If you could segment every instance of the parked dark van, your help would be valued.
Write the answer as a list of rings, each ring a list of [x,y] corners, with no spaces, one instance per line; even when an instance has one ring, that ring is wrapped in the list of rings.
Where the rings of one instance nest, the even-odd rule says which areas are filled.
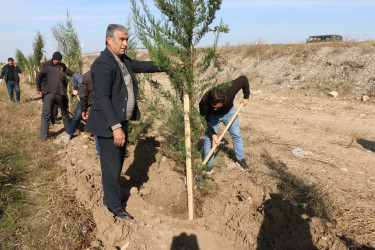
[[[307,40],[306,42],[308,43],[323,42],[342,42],[343,40],[342,36],[340,35],[319,35],[315,36],[310,36]]]

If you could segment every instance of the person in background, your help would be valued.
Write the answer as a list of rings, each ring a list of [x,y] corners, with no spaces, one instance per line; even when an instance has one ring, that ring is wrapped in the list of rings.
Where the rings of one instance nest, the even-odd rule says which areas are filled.
[[[214,144],[219,145],[217,134],[218,127],[222,121],[226,126],[236,111],[233,102],[237,93],[242,89],[244,97],[241,101],[242,104],[247,105],[249,101],[250,87],[248,80],[246,76],[241,76],[231,82],[231,86],[225,90],[216,89],[212,89],[206,92],[201,99],[199,104],[200,114],[205,117],[207,124],[207,130],[205,134],[204,145],[204,157],[206,157]],[[229,132],[232,138],[237,160],[237,164],[244,170],[248,170],[249,168],[244,157],[243,143],[238,116],[237,116],[230,127]],[[207,163],[208,167],[208,174],[212,174],[213,170],[212,166],[214,161],[214,155],[212,155]]]
[[[65,131],[68,131],[70,121],[67,109],[68,103],[67,88],[68,80],[63,71],[64,71],[65,65],[59,62],[55,63],[53,67],[44,67],[41,71],[37,73],[36,82],[36,90],[37,94],[42,95],[43,104],[41,117],[40,136],[40,141],[45,141],[47,137],[49,129],[49,124],[53,107],[56,105],[60,106]],[[42,90],[42,79],[45,79],[43,91]]]
[[[64,141],[65,143],[69,143],[69,142],[73,136],[82,118],[82,113],[80,101],[78,100],[75,113],[73,117],[71,118],[70,127],[66,134],[65,133]],[[82,76],[77,73],[74,73],[72,77],[72,81],[73,89],[72,94],[73,96],[77,96],[82,85]]]
[[[4,65],[1,72],[0,77],[0,84],[3,80],[4,77],[11,103],[12,102],[20,102],[20,89],[19,84],[20,80],[19,75],[22,72],[20,68],[18,67],[14,61],[14,59],[10,57],[9,59],[8,57],[8,64]],[[16,100],[14,100],[14,91],[16,94]]]
[[[102,181],[104,194],[103,201],[104,205],[117,217],[123,219],[133,219],[133,217],[124,210],[121,205],[122,198],[120,182],[120,176],[125,156],[128,131],[128,124],[129,120],[140,120],[140,112],[137,104],[138,88],[138,84],[134,73],[147,73],[160,72],[157,66],[151,61],[140,61],[134,60],[125,55],[128,43],[128,32],[124,26],[116,24],[111,24],[107,27],[106,36],[106,48],[94,62],[91,67],[91,73],[94,90],[94,101],[90,111],[86,126],[86,131],[97,135],[100,148],[100,157],[102,176]]]
[[[62,61],[62,55],[60,52],[56,51],[57,52],[54,52],[51,59],[41,64],[41,70],[46,67],[50,66],[54,66],[57,63]],[[60,124],[60,121],[57,120],[58,109],[56,104],[53,108],[53,111],[51,115],[51,123],[54,124]],[[64,73],[68,76],[73,77],[74,72],[68,68],[66,68]],[[44,78],[43,81],[42,85],[42,89],[44,85]],[[78,94],[78,91],[77,92]],[[73,93],[74,95],[74,92]]]
[[[82,119],[87,120],[89,115],[88,108],[93,104],[94,96],[94,90],[92,84],[91,72],[89,71],[82,75],[82,85],[79,91],[79,95],[81,104],[82,115]],[[96,146],[97,154],[94,155],[99,158],[100,158],[100,149],[97,135],[94,135]]]

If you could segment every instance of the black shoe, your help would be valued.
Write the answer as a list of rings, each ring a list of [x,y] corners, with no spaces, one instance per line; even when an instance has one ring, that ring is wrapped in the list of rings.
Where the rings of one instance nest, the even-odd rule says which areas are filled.
[[[131,220],[134,218],[129,214],[124,210],[125,209],[119,208],[112,211],[110,208],[109,211],[111,211],[114,215],[114,216],[119,218],[122,219]]]
[[[124,202],[128,200],[129,199],[129,195],[123,194],[121,196],[121,202]]]
[[[237,161],[237,165],[239,165],[240,166],[242,170],[249,170],[249,167],[246,162],[245,159],[241,159],[243,160]]]
[[[61,124],[61,121],[57,120],[55,120],[55,124]]]
[[[209,175],[213,173],[214,171],[212,166],[209,166],[207,169],[206,174]]]

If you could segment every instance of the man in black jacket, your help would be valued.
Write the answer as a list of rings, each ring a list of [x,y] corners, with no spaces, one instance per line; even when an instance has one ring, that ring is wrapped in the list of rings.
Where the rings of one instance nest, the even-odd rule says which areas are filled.
[[[63,71],[65,67],[62,63],[57,63],[52,67],[45,67],[37,74],[36,81],[36,92],[41,95],[43,99],[43,105],[41,117],[40,138],[41,142],[42,141],[46,140],[48,134],[49,128],[49,124],[52,111],[53,107],[57,104],[61,110],[64,126],[65,131],[68,131],[70,122],[67,107],[68,104],[67,89],[68,80]],[[42,91],[42,79],[45,78],[44,86]]]
[[[134,73],[146,73],[161,72],[153,62],[140,61],[134,60],[126,56],[125,52],[127,48],[128,40],[127,31],[124,26],[115,24],[110,24],[107,29],[106,36],[106,48],[94,62],[91,67],[91,73],[94,89],[94,102],[91,108],[85,130],[98,136],[100,149],[100,158],[102,174],[102,181],[104,193],[103,202],[115,216],[124,219],[132,219],[132,216],[127,213],[121,206],[121,188],[119,180],[125,156],[125,149],[128,130],[128,120],[140,120],[140,112],[138,108],[136,100],[138,93],[138,86]]]
[[[57,63],[61,63],[62,59],[62,55],[59,51],[55,51],[57,52],[54,52],[51,59],[41,64],[41,70],[46,67],[52,67]],[[55,105],[51,114],[51,123],[54,124],[60,124],[60,120],[59,122],[57,119],[58,110],[57,105]],[[69,76],[70,77],[77,78],[82,77],[77,73],[73,72],[73,71],[66,67],[65,67],[64,71],[65,75]],[[77,95],[78,93],[78,86],[73,86],[73,95]],[[45,79],[43,79],[42,82],[42,87],[43,89]]]
[[[2,79],[4,76],[7,87],[8,92],[10,99],[11,102],[14,102],[14,98],[13,89],[16,93],[16,101],[19,102],[20,100],[20,92],[19,83],[20,79],[18,74],[21,73],[21,69],[18,67],[14,61],[14,59],[10,57],[9,59],[8,57],[8,64],[3,66],[0,76],[0,84],[2,81]]]

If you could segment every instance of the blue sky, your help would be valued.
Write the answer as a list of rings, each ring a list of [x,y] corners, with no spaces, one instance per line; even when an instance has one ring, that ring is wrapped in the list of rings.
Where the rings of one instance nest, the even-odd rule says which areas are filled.
[[[310,35],[329,34],[341,34],[344,38],[358,40],[375,40],[375,0],[223,0],[221,9],[217,14],[217,22],[221,20],[230,27],[230,34],[223,34],[220,39],[219,46],[246,44],[254,43],[259,40],[265,43],[303,43]],[[74,26],[79,35],[80,42],[83,46],[83,53],[99,52],[104,49],[105,33],[106,28],[109,23],[115,23],[126,24],[130,10],[130,0],[89,0],[0,0],[0,62],[6,62],[9,56],[14,57],[16,49],[20,49],[26,56],[32,54],[32,43],[37,30],[44,35],[46,43],[45,51],[48,59],[56,49],[56,43],[52,35],[51,28],[60,21],[65,22],[67,8],[72,18]],[[201,46],[212,45],[212,36],[207,36],[202,41]],[[158,13],[157,9],[153,8],[153,1],[146,0],[154,13]]]

